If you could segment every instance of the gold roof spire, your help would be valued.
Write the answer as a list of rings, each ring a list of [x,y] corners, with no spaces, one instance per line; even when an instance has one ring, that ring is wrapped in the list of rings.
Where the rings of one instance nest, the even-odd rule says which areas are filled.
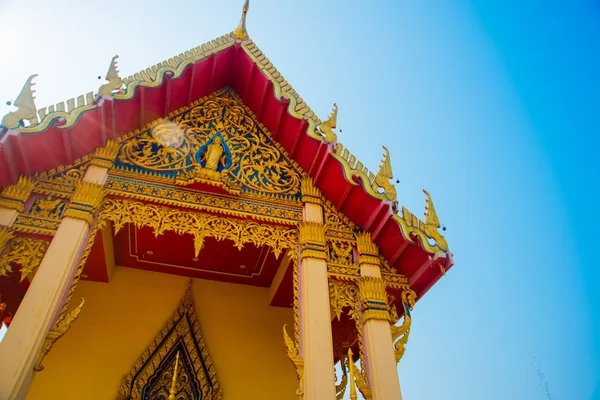
[[[177,377],[179,358],[179,351],[176,355],[176,359],[173,373],[171,386],[170,388],[168,400],[174,400],[175,398],[177,382]]]
[[[233,35],[235,39],[238,39],[243,40],[248,38],[249,36],[246,29],[246,16],[248,11],[249,5],[249,0],[245,0],[244,6],[243,7],[242,16],[239,24],[237,28],[233,31]]]

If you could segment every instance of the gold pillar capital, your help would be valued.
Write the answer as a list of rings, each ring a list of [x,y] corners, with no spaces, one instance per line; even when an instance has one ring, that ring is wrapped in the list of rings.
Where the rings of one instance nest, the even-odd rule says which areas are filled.
[[[308,257],[327,260],[327,257],[325,243],[325,230],[323,224],[314,222],[303,222],[299,228],[299,234],[301,249],[301,259]]]
[[[25,203],[30,196],[37,183],[26,176],[20,176],[17,182],[13,185],[5,186],[0,194],[0,206],[19,211],[19,212],[23,212]]]
[[[363,315],[363,324],[372,319],[376,319],[390,321],[390,316],[387,298],[387,285],[385,280],[381,278],[371,277],[361,277],[357,282],[359,288],[359,292],[361,300],[361,307]]]
[[[322,205],[321,197],[321,193],[319,189],[314,186],[313,180],[310,176],[306,176],[302,178],[301,186],[302,200],[305,203],[312,203]]]
[[[357,243],[357,247],[359,254],[359,264],[370,264],[380,266],[382,261],[379,258],[379,250],[377,245],[372,241],[371,234],[368,232],[363,232],[356,234]]]
[[[115,141],[109,140],[104,147],[98,148],[95,150],[91,164],[92,165],[109,169],[112,168],[118,154],[119,146]]]
[[[64,214],[65,217],[69,217],[86,221],[91,226],[95,214],[102,202],[106,194],[106,192],[102,186],[96,184],[83,181],[76,184],[75,191],[67,208]]]

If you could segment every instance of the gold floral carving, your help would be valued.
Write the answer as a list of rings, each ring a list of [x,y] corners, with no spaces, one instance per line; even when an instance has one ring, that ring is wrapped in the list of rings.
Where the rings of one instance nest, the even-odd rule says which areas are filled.
[[[93,154],[93,157],[91,161],[91,165],[95,165],[99,167],[110,169],[112,168],[118,154],[119,146],[115,141],[109,140],[104,147],[97,148]]]
[[[196,314],[192,291],[190,285],[180,305],[138,360],[136,361],[128,375],[124,377],[119,388],[118,400],[140,400],[147,397],[149,391],[157,386],[151,382],[156,375],[166,383],[171,383],[172,375],[163,376],[164,372],[174,369],[171,365],[175,362],[175,351],[180,354],[179,363],[186,362],[189,368],[189,375],[187,380],[181,375],[177,380],[177,384],[181,386],[177,389],[178,393],[187,392],[192,380],[198,381],[201,392],[192,398],[201,398],[205,400],[221,400],[223,396],[223,391],[217,378],[216,371],[200,329],[200,324]],[[167,398],[170,384],[163,389],[164,397],[157,398]]]
[[[362,277],[358,280],[358,284],[361,301],[362,320],[363,324],[372,319],[390,321],[390,316],[387,299],[388,297],[386,289],[387,285],[384,279],[372,277]]]
[[[250,218],[260,221],[272,222],[289,225],[297,225],[302,219],[302,209],[300,205],[292,204],[267,203],[259,200],[247,199],[236,196],[222,195],[204,192],[157,183],[152,183],[119,177],[109,176],[105,186],[109,194],[140,200],[150,201],[155,203],[211,212],[243,218]]]
[[[287,355],[290,360],[294,365],[299,382],[299,387],[296,392],[296,394],[300,399],[303,394],[304,363],[301,357],[300,352],[300,347],[298,341],[293,341],[289,336],[287,332],[287,325],[283,325],[283,332],[284,342],[286,346]]]
[[[328,239],[327,242],[329,253],[328,265],[344,266],[348,266],[350,267],[355,266],[354,259],[354,250],[353,243],[347,241],[336,239]]]
[[[75,190],[75,184],[81,181],[84,176],[88,166],[93,158],[93,154],[89,154],[75,161],[73,165],[60,166],[56,168],[42,173],[36,174],[33,178],[37,183],[35,188],[35,192],[65,199],[70,198]]]
[[[299,236],[301,248],[301,259],[308,257],[326,260],[327,256],[325,244],[325,233],[323,224],[312,222],[305,222],[300,225],[299,232]]]
[[[322,196],[320,190],[314,186],[313,179],[307,175],[302,178],[301,186],[302,200],[305,203],[310,203],[321,204],[321,198]]]
[[[356,227],[347,217],[340,212],[336,210],[332,203],[326,199],[323,199],[323,205],[325,224],[326,236],[331,239],[341,239],[352,242],[356,240],[354,231]]]
[[[282,146],[271,138],[268,131],[242,102],[232,89],[224,88],[214,93],[170,114],[166,120],[158,120],[117,140],[123,144],[118,157],[118,172],[132,176],[149,174],[163,182],[186,185],[196,181],[217,186],[235,194],[242,192],[268,197],[291,200],[299,198],[301,177],[299,166],[289,158]]]
[[[4,207],[16,210],[23,213],[25,201],[27,201],[36,185],[36,182],[31,180],[28,176],[20,176],[17,182],[13,185],[5,186],[0,194],[0,207]]]
[[[338,107],[337,104],[334,103],[332,112],[331,113],[326,121],[322,122],[319,128],[320,133],[323,135],[323,141],[326,143],[332,143],[337,141],[337,137],[336,133],[331,130],[336,128]]]
[[[87,222],[91,226],[96,212],[101,204],[106,192],[102,186],[88,182],[82,181],[75,184],[75,191],[68,206],[64,214],[65,217],[69,217],[77,219],[81,219]]]
[[[349,308],[348,314],[355,322],[359,322],[360,318],[358,306],[358,291],[356,286],[352,283],[343,282],[335,280],[329,280],[329,298],[332,312],[339,321],[346,308]]]
[[[33,79],[38,76],[35,74],[29,77],[16,100],[15,100],[14,104],[18,109],[5,115],[2,120],[1,125],[9,129],[17,128],[23,125],[23,120],[28,120],[31,124],[36,118],[36,107],[33,94],[36,92],[33,89]]]
[[[37,270],[42,260],[49,245],[49,241],[20,236],[15,236],[7,247],[5,252],[0,259],[0,276],[5,276],[13,272],[13,264],[21,266],[19,270],[21,275],[20,281],[22,281],[33,272]]]
[[[105,202],[99,218],[113,221],[116,233],[127,223],[131,223],[137,227],[151,227],[157,237],[167,231],[171,231],[181,235],[188,234],[193,235],[195,251],[197,256],[203,245],[204,238],[211,237],[219,241],[227,239],[233,241],[235,246],[240,250],[245,244],[250,243],[259,247],[265,245],[269,246],[277,258],[284,249],[292,249],[297,248],[298,240],[298,232],[295,228],[261,224],[252,221],[222,217],[197,212],[193,212],[131,201],[108,198]]]
[[[5,226],[0,226],[0,254],[2,254],[3,253],[6,246],[13,238],[15,233],[11,230]],[[0,271],[0,275],[4,275],[6,274],[2,274]]]
[[[43,362],[46,356],[52,348],[55,342],[63,336],[70,328],[73,323],[78,317],[85,302],[82,297],[80,304],[73,310],[64,316],[64,318],[59,318],[47,335],[44,341],[41,352],[34,368],[37,371],[41,371],[44,369]]]

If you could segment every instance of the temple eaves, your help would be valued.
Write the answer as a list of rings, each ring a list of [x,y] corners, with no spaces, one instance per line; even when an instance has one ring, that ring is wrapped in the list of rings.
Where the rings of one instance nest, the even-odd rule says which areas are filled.
[[[403,236],[411,242],[416,243],[412,236],[416,237],[424,249],[431,254],[448,252],[448,246],[442,235],[438,231],[440,224],[429,221],[423,222],[403,207],[401,215],[397,215],[398,208],[395,187],[391,181],[393,177],[389,152],[385,149],[384,158],[377,174],[371,172],[337,140],[337,135],[331,130],[335,128],[337,117],[337,108],[336,104],[328,119],[322,122],[250,38],[246,30],[246,18],[250,1],[246,0],[242,10],[240,23],[234,31],[125,78],[119,77],[114,56],[106,76],[108,83],[101,86],[97,97],[91,92],[73,99],[49,107],[36,110],[31,89],[33,76],[29,78],[18,99],[14,104],[20,108],[9,114],[2,120],[4,126],[0,128],[0,146],[7,138],[6,129],[11,134],[18,135],[22,133],[41,133],[50,127],[55,120],[54,128],[61,130],[73,127],[84,112],[90,111],[100,106],[103,99],[128,100],[133,98],[138,87],[153,88],[160,87],[168,76],[172,80],[181,76],[189,65],[207,58],[231,47],[239,45],[273,85],[274,96],[278,101],[286,103],[288,114],[297,119],[306,121],[306,134],[311,138],[327,144],[331,150],[330,155],[340,163],[346,180],[353,185],[361,185],[370,196],[381,201],[389,203],[394,211],[393,219],[401,226]],[[24,126],[23,120],[29,121],[29,126]],[[427,238],[434,240],[435,244],[431,244]],[[427,196],[429,205],[432,200]],[[12,121],[10,125],[3,122]]]

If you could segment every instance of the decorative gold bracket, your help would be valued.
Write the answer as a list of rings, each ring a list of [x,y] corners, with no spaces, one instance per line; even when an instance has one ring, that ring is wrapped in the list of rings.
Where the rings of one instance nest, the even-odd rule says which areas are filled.
[[[296,390],[296,395],[300,397],[303,395],[303,388],[304,366],[304,361],[302,360],[300,355],[299,344],[295,343],[289,336],[286,329],[288,325],[283,325],[283,336],[287,351],[287,355],[294,365],[296,369],[297,376],[299,380],[299,387],[297,391]]]
[[[55,342],[63,336],[70,328],[73,323],[78,317],[85,302],[82,297],[80,304],[72,311],[64,316],[63,319],[59,318],[53,328],[48,333],[44,341],[40,355],[34,368],[37,371],[41,371],[45,368],[42,363],[47,354],[49,353]]]

